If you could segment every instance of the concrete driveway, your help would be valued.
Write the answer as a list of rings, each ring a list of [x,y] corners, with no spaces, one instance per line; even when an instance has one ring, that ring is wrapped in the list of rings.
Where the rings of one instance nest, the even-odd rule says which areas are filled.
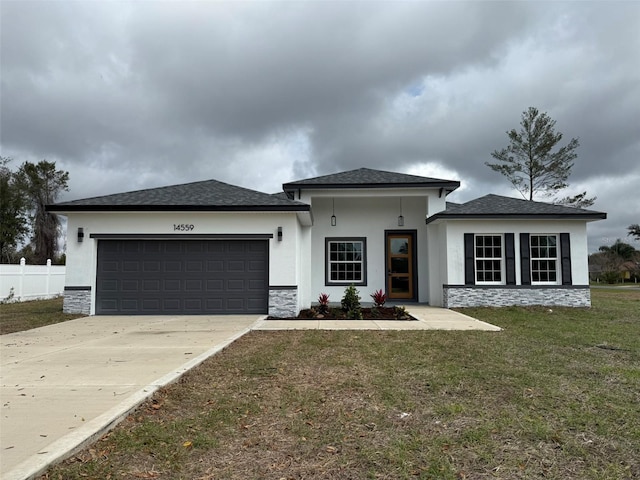
[[[134,407],[160,387],[172,381],[250,330],[259,318],[255,316],[190,316],[136,317],[99,316],[88,317],[0,337],[0,399],[1,405],[0,432],[0,468],[2,480],[25,479],[36,475],[52,462],[78,446],[92,440],[108,426],[121,419]]]

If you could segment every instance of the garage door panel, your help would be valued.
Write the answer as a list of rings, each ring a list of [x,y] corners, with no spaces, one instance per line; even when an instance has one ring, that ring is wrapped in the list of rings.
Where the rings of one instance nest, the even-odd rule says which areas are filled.
[[[142,271],[147,272],[160,272],[161,270],[161,262],[159,261],[143,261],[142,264]]]
[[[163,266],[163,270],[164,272],[173,273],[177,273],[182,271],[182,262],[178,261],[171,261],[167,260],[161,264]]]
[[[186,280],[185,283],[185,291],[189,292],[193,292],[194,291],[198,292],[202,291],[203,287],[203,283],[202,280]]]
[[[132,242],[127,242],[122,244],[121,251],[126,254],[129,253],[137,254],[140,253],[141,246],[140,242],[134,241]]]
[[[201,272],[205,270],[205,269],[204,265],[202,261],[188,261],[187,263],[186,261],[186,266],[185,271],[188,272]]]
[[[140,283],[138,280],[134,279],[126,279],[121,282],[121,288],[122,292],[126,293],[127,292],[136,292],[140,290]]]
[[[134,312],[139,310],[139,303],[137,299],[122,299],[120,303],[121,309],[124,312]],[[117,305],[116,303],[116,307],[117,309]]]
[[[268,308],[268,240],[100,240],[98,246],[98,272],[96,286],[96,314],[181,314],[266,313]]]
[[[208,279],[206,285],[206,289],[207,291],[212,293],[219,292],[223,292],[224,290],[224,280],[222,279]]]
[[[178,279],[165,279],[162,281],[163,287],[163,291],[168,292],[179,292],[181,289],[181,281]]]
[[[237,272],[244,273],[245,271],[246,264],[244,260],[229,260],[227,266],[227,271],[230,272]]]
[[[167,299],[163,299],[162,307],[165,312],[179,312],[181,308],[181,303],[180,299],[169,298]]]

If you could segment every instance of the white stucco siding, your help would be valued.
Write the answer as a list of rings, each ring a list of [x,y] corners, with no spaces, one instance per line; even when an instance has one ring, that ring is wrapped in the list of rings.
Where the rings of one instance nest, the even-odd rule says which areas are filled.
[[[302,236],[301,229],[295,213],[269,212],[246,213],[242,212],[138,212],[108,213],[73,213],[65,214],[68,218],[67,237],[67,286],[90,286],[92,290],[92,314],[95,313],[95,293],[98,240],[91,238],[92,234],[152,235],[176,235],[176,239],[194,234],[229,234],[234,235],[269,234],[274,236],[269,240],[269,286],[298,286],[298,282],[304,275],[299,269],[299,249]],[[194,225],[193,231],[183,233],[173,229],[176,224]],[[79,227],[83,228],[85,238],[81,244],[77,240],[77,232]],[[282,227],[283,234],[282,241],[278,241],[277,228]]]
[[[443,294],[442,285],[447,283],[447,231],[445,225],[441,223],[427,225],[427,231],[429,248],[428,255],[429,260],[428,273],[429,303],[432,305],[442,305],[443,299]]]
[[[464,233],[483,234],[495,234],[514,233],[516,257],[519,257],[520,247],[519,233],[542,234],[551,234],[570,233],[570,239],[572,284],[577,285],[588,285],[588,254],[586,228],[586,222],[570,220],[530,220],[526,221],[514,220],[459,220],[445,222],[447,253],[446,279],[442,284],[459,285],[464,284]],[[520,262],[518,259],[515,263],[516,273],[516,284],[521,285],[521,271]]]
[[[366,285],[357,286],[363,302],[371,301],[370,294],[379,289],[386,290],[387,271],[385,253],[385,231],[415,231],[418,275],[418,296],[420,301],[428,301],[428,284],[425,280],[427,274],[428,256],[425,216],[427,209],[427,197],[402,197],[402,214],[404,218],[404,226],[398,226],[398,217],[400,213],[400,197],[387,196],[363,197],[313,197],[312,208],[314,223],[311,234],[311,301],[315,302],[320,293],[329,293],[331,302],[339,302],[344,293],[345,286],[328,286],[325,280],[326,265],[325,248],[327,238],[366,238]],[[331,217],[334,211],[334,200],[335,206],[336,226],[331,226]]]

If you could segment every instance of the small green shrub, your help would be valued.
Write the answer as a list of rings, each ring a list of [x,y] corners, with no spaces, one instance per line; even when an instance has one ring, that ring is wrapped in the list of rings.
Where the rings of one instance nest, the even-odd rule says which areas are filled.
[[[345,293],[343,298],[341,302],[342,308],[346,313],[347,318],[352,319],[363,319],[362,315],[359,292],[353,284],[345,289]]]
[[[397,320],[405,320],[409,318],[409,316],[408,312],[404,306],[395,306],[394,309],[394,315]]]

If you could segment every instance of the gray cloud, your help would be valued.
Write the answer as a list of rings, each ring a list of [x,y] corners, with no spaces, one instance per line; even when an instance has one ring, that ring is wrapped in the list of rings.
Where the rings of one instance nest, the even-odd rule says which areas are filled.
[[[2,2],[1,31],[0,146],[3,154],[22,160],[52,159],[72,174],[68,199],[213,177],[263,191],[276,191],[282,182],[361,166],[456,177],[465,185],[452,199],[465,200],[491,192],[513,194],[507,183],[484,165],[492,151],[507,144],[506,130],[517,127],[521,112],[531,105],[549,113],[566,139],[580,137],[581,146],[571,179],[574,190],[581,189],[599,197],[596,208],[609,212],[610,219],[590,226],[592,249],[606,239],[626,235],[626,225],[640,221],[640,201],[632,188],[640,181],[640,139],[637,126],[640,97],[639,3],[409,2],[404,3],[272,2]]]

